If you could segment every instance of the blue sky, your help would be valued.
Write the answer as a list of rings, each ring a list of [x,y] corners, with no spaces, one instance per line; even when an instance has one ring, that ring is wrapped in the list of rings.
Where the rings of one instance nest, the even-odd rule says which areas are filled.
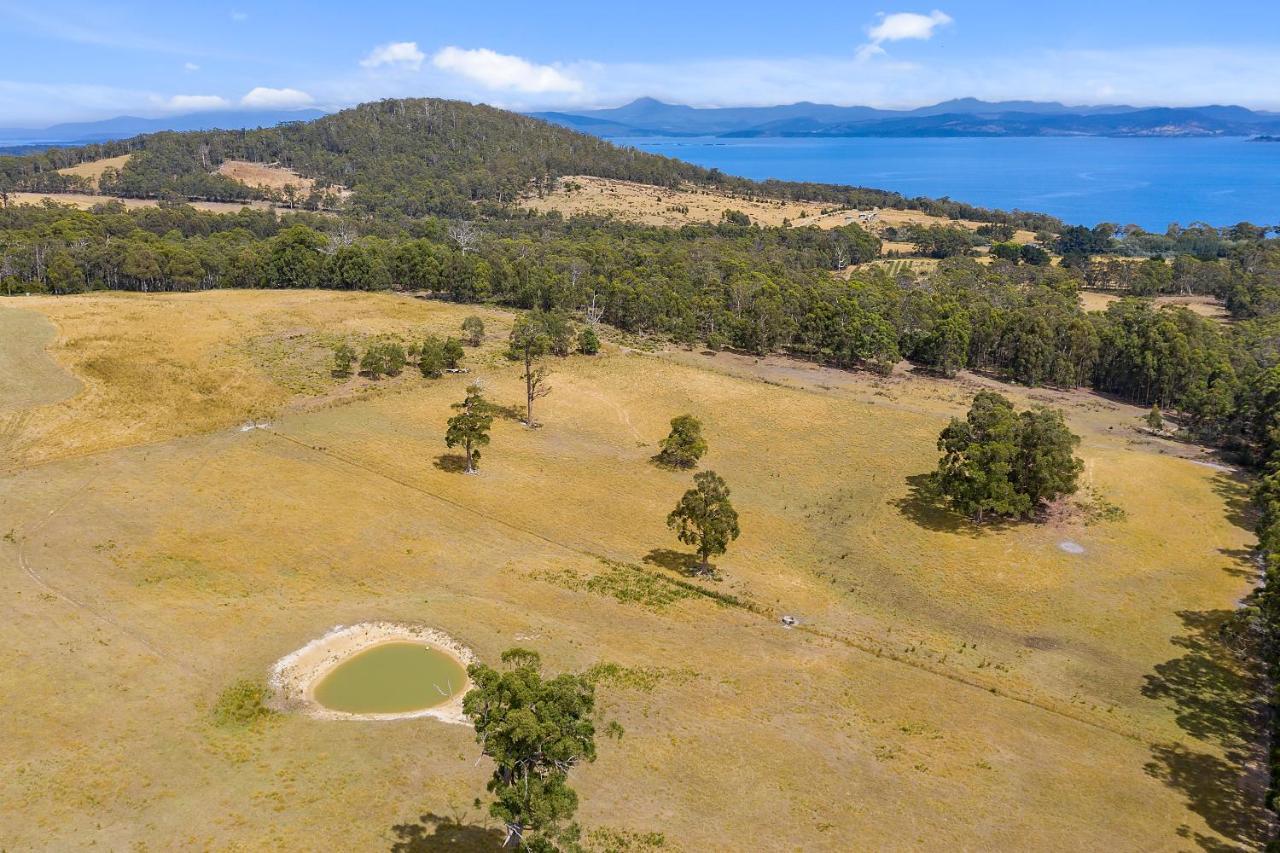
[[[849,2],[553,2],[343,2],[127,3],[0,0],[0,126],[39,125],[59,121],[239,108],[339,107],[379,97],[442,95],[515,108],[613,106],[642,95],[699,105],[771,104],[803,100],[903,108],[960,96],[1060,100],[1070,103],[1192,104],[1229,103],[1280,110],[1276,66],[1280,53],[1280,3],[1100,2],[945,2],[921,5]]]

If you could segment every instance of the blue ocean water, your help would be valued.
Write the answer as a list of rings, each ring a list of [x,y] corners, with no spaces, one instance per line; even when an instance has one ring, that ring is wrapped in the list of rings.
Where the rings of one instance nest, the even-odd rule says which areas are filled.
[[[833,138],[811,139],[637,138],[612,141],[754,179],[772,178],[857,185],[897,191],[908,196],[946,197],[984,207],[1045,212],[1074,224],[1093,225],[1102,221],[1139,225],[1148,230],[1163,231],[1169,224],[1202,221],[1221,226],[1244,221],[1268,225],[1280,224],[1280,143],[1252,142],[1242,138],[1036,138]]]

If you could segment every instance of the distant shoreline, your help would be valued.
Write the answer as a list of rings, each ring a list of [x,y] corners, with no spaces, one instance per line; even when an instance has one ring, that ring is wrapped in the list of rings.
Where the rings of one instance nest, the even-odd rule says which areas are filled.
[[[749,178],[872,186],[914,197],[949,198],[992,209],[1040,211],[1073,223],[1123,222],[1161,233],[1171,224],[1201,221],[1223,226],[1242,221],[1273,222],[1280,220],[1280,176],[1271,147],[1251,144],[1248,137],[1145,137],[1141,138],[1040,136],[1036,137],[956,137],[898,138],[868,137],[665,138],[655,137],[615,138],[613,142]]]

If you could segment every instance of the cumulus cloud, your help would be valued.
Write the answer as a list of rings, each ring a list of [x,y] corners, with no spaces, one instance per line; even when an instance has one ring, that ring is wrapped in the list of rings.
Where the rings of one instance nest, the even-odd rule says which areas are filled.
[[[422,63],[426,58],[415,42],[394,42],[376,47],[368,56],[361,60],[360,65],[367,68],[376,68],[382,66],[394,66],[416,71],[420,69]]]
[[[488,49],[466,49],[450,46],[442,49],[433,56],[432,63],[438,69],[467,78],[489,89],[514,91],[526,93],[574,93],[584,89],[581,81],[553,66],[534,64],[520,57],[501,54]]]
[[[934,10],[927,15],[908,12],[881,14],[879,22],[867,29],[869,40],[858,48],[857,57],[864,61],[878,55],[883,55],[885,51],[882,45],[887,42],[906,40],[930,40],[936,29],[954,22],[950,16],[939,10]]]
[[[194,72],[200,70],[200,66],[193,62],[186,62],[183,67],[186,72]]]
[[[167,110],[178,111],[204,111],[226,109],[230,104],[225,98],[215,95],[179,94],[161,100],[160,106]]]
[[[242,106],[252,108],[292,108],[306,106],[314,102],[312,96],[305,92],[294,88],[281,88],[255,87],[243,96],[240,102]]]

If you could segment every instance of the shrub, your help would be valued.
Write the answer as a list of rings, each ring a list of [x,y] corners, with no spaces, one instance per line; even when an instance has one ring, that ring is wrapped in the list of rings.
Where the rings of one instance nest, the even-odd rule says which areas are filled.
[[[444,343],[439,337],[430,336],[423,341],[419,348],[418,365],[423,376],[427,378],[438,378],[442,375],[446,365],[444,349]]]
[[[686,468],[694,467],[707,450],[707,444],[702,435],[702,423],[691,415],[685,414],[672,419],[670,434],[660,442],[660,452],[657,458],[660,463],[671,467]]]
[[[347,343],[343,342],[335,347],[334,352],[334,367],[333,372],[335,376],[344,377],[350,376],[353,367],[356,360],[356,353],[353,347]]]
[[[444,340],[442,351],[445,367],[448,369],[457,369],[464,355],[463,345],[459,340],[450,336]]]
[[[578,345],[579,351],[585,355],[594,355],[598,353],[600,348],[600,341],[598,336],[593,327],[587,326],[582,329],[579,334]]]
[[[467,343],[471,346],[476,347],[480,345],[483,340],[485,333],[485,326],[483,320],[477,316],[473,315],[465,318],[462,323],[461,328]]]
[[[360,362],[360,370],[374,379],[384,375],[397,376],[404,368],[406,361],[406,354],[403,346],[396,342],[382,342],[371,344],[366,351]]]
[[[215,723],[220,726],[232,728],[242,728],[261,720],[270,718],[276,713],[265,704],[270,692],[262,682],[245,679],[234,683],[220,694],[213,708],[213,715]]]

